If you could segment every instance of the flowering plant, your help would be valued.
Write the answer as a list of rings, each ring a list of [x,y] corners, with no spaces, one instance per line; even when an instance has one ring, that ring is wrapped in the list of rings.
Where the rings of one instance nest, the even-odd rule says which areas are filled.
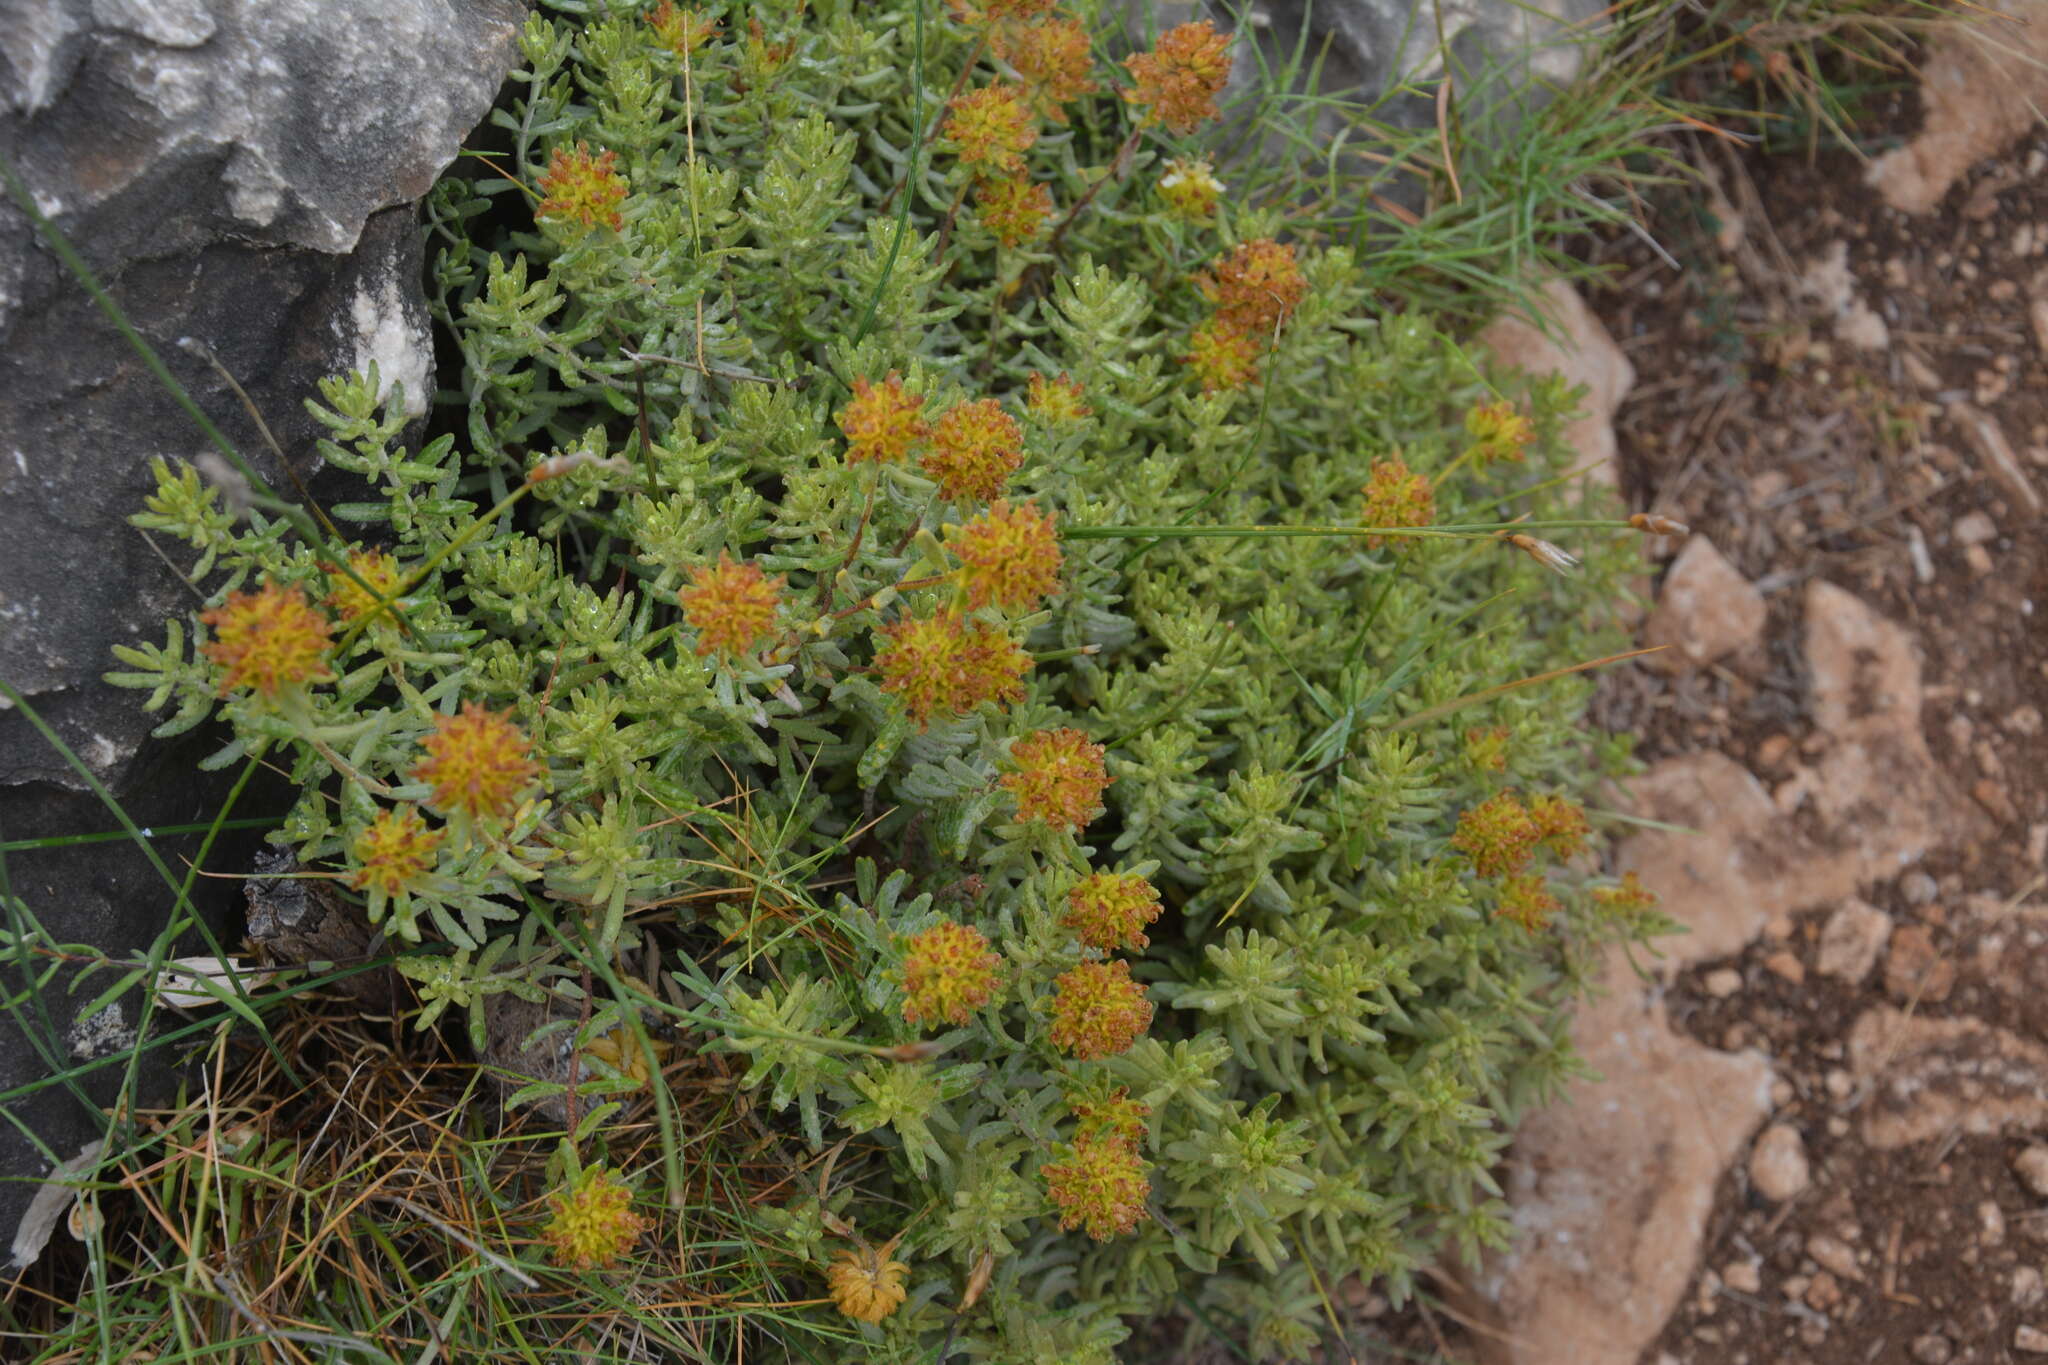
[[[1442,1243],[1496,1245],[1507,1231],[1490,1172],[1518,1114],[1571,1068],[1563,1015],[1603,942],[1642,932],[1648,907],[1588,864],[1582,795],[1623,757],[1581,731],[1582,679],[1518,685],[1606,650],[1601,614],[1633,550],[1572,502],[1557,389],[1503,390],[1424,317],[1383,315],[1351,250],[1289,220],[1290,197],[1225,197],[1200,139],[1227,87],[1231,36],[1197,22],[1134,52],[1094,52],[1081,16],[1037,0],[925,8],[761,3],[732,15],[663,1],[583,25],[532,17],[501,179],[449,179],[434,195],[436,309],[462,353],[460,432],[402,451],[403,405],[373,371],[322,388],[323,456],[375,490],[331,511],[368,545],[311,545],[259,509],[238,522],[193,471],[165,466],[140,524],[187,540],[219,604],[122,659],[182,729],[218,712],[234,732],[221,760],[263,750],[286,760],[305,794],[276,837],[402,944],[425,1022],[460,1004],[479,1048],[499,996],[574,997],[567,956],[601,967],[571,1044],[620,1099],[585,1116],[580,1136],[661,1083],[629,1037],[653,1023],[733,1054],[789,1140],[818,1153],[853,1134],[830,1191],[794,1185],[760,1215],[800,1298],[890,1360],[962,1333],[986,1358],[1106,1361],[1131,1312],[1258,1302],[1247,1329],[1265,1350],[1298,1351],[1316,1332],[1303,1277],[1361,1274],[1401,1292]],[[566,1195],[550,1243],[579,1265],[622,1255],[642,1228],[610,1184]],[[1514,521],[1583,532],[1584,575],[1567,581],[1503,544],[1548,546]],[[826,1244],[844,1214],[889,1237],[882,1252]],[[659,959],[663,981],[635,984],[613,965]],[[536,1079],[521,1100],[558,1097],[578,1083]]]

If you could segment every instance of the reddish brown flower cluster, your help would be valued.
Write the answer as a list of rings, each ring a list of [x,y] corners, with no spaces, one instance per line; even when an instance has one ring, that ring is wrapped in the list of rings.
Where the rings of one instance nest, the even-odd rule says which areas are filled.
[[[412,776],[431,785],[430,806],[446,814],[473,820],[509,817],[539,772],[531,760],[529,739],[507,716],[493,712],[475,703],[465,702],[457,716],[434,716],[435,731],[421,742],[426,756],[412,768]]]
[[[1035,113],[1059,125],[1069,122],[1063,104],[1099,89],[1091,75],[1092,57],[1085,27],[1076,19],[1064,16],[998,26],[991,34],[991,46],[998,57],[1018,72]]]
[[[988,1003],[999,984],[1001,959],[978,929],[951,921],[942,921],[908,940],[899,977],[904,994],[903,1017],[912,1024],[947,1023],[960,1026],[968,1022],[972,1012]]]
[[[537,221],[558,224],[576,236],[602,225],[616,231],[623,224],[620,207],[628,192],[628,182],[616,168],[616,152],[609,150],[593,155],[584,143],[578,142],[573,149],[559,146],[552,151],[547,171],[539,178],[542,198],[536,210]]]
[[[1531,859],[1541,833],[1520,799],[1513,792],[1501,792],[1462,813],[1450,845],[1466,855],[1480,876],[1508,876],[1522,871]]]
[[[1185,360],[1207,392],[1239,390],[1257,379],[1259,356],[1277,328],[1286,324],[1307,292],[1293,246],[1265,238],[1239,244],[1196,282],[1198,289],[1216,307],[1213,315],[1195,328]]]
[[[905,459],[911,450],[928,438],[932,431],[922,418],[924,398],[906,393],[900,375],[892,370],[880,386],[871,385],[865,378],[856,378],[852,383],[853,398],[835,414],[835,421],[849,442],[845,458],[849,464],[867,462],[893,463]]]
[[[1548,892],[1543,874],[1526,870],[1539,850],[1559,860],[1572,858],[1585,849],[1591,830],[1583,810],[1577,803],[1556,795],[1539,795],[1524,804],[1513,792],[1502,792],[1463,812],[1450,844],[1468,857],[1478,876],[1500,879],[1496,914],[1533,930],[1541,928],[1559,908],[1559,902]]]
[[[1129,962],[1117,959],[1108,961],[1085,961],[1055,978],[1050,1037],[1054,1045],[1080,1061],[1095,1060],[1127,1051],[1146,1032],[1155,1011],[1141,984],[1131,979]]]
[[[1022,679],[1031,667],[1031,657],[1007,636],[986,623],[950,611],[930,619],[903,618],[880,630],[885,639],[874,660],[882,689],[901,699],[908,714],[924,728],[934,716],[961,715],[986,701],[1013,702],[1023,697]]]
[[[1361,514],[1362,525],[1377,527],[1426,527],[1434,521],[1433,488],[1428,478],[1414,472],[1399,456],[1372,462],[1364,495]],[[1373,535],[1366,538],[1369,547],[1377,548],[1390,542],[1398,550],[1411,550],[1420,543],[1415,537]]]
[[[1068,907],[1060,923],[1075,932],[1085,946],[1105,951],[1144,947],[1150,942],[1143,930],[1161,914],[1160,893],[1147,878],[1135,874],[1095,872],[1078,883],[1068,893]]]
[[[1063,1161],[1043,1164],[1040,1169],[1049,1196],[1059,1210],[1062,1229],[1082,1229],[1094,1240],[1105,1241],[1134,1230],[1143,1214],[1149,1191],[1146,1164],[1133,1142],[1105,1134],[1075,1137]]]
[[[1048,425],[1063,426],[1077,422],[1091,415],[1093,410],[1085,401],[1085,393],[1081,385],[1063,371],[1056,379],[1034,371],[1028,381],[1026,407],[1031,416]]]
[[[1022,430],[1016,420],[1005,413],[997,399],[985,398],[955,406],[939,417],[931,431],[931,448],[921,461],[921,467],[939,486],[942,496],[954,502],[994,500],[1023,460]]]
[[[963,166],[978,175],[1015,173],[1024,170],[1026,153],[1039,137],[1023,86],[1004,84],[973,89],[953,98],[942,131]]]
[[[1180,25],[1163,34],[1153,52],[1131,55],[1124,63],[1133,78],[1134,88],[1124,91],[1122,98],[1144,110],[1143,124],[1163,124],[1176,134],[1186,135],[1205,121],[1221,116],[1214,99],[1227,85],[1231,67],[1230,35],[1217,33],[1209,20]]]
[[[960,562],[959,575],[971,608],[978,609],[993,604],[1012,611],[1031,611],[1045,598],[1060,593],[1061,555],[1053,516],[1039,513],[1035,504],[1027,502],[1015,508],[1000,499],[986,511],[951,531],[945,545]]]
[[[1546,881],[1542,873],[1527,873],[1502,879],[1498,888],[1497,917],[1513,921],[1533,933],[1543,928],[1560,908],[1559,901],[1548,893]]]
[[[1079,830],[1101,812],[1101,795],[1112,780],[1107,774],[1102,746],[1089,742],[1080,730],[1066,728],[1034,732],[1014,742],[1009,756],[1017,769],[1001,778],[1001,785],[1015,797],[1019,820],[1038,820],[1057,830]]]
[[[1046,186],[1033,181],[1023,171],[1008,175],[981,179],[975,185],[975,199],[978,218],[1002,246],[1013,248],[1027,244],[1039,235],[1052,211],[1052,198]]]
[[[735,563],[723,549],[717,563],[690,570],[691,584],[677,592],[686,619],[700,637],[695,652],[701,656],[716,651],[735,657],[745,655],[774,628],[785,577],[769,577],[754,563]]]
[[[266,699],[273,699],[286,689],[310,682],[333,679],[325,658],[331,643],[331,625],[300,589],[266,582],[256,593],[232,592],[222,605],[199,614],[214,635],[199,651],[221,667],[220,692],[223,696],[238,687],[248,687]]]

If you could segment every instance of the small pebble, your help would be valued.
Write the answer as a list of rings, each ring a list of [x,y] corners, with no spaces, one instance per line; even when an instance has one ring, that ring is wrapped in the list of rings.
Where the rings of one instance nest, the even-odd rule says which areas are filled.
[[[1961,516],[1953,523],[1952,534],[1958,543],[1967,546],[1984,544],[1994,539],[1998,529],[1988,516],[1980,511],[1974,511]]]
[[[2015,1331],[2013,1343],[2015,1349],[2028,1354],[2041,1355],[2048,1355],[2048,1333],[2029,1325],[2021,1325]]]
[[[1807,1240],[1805,1250],[1813,1260],[1835,1276],[1846,1279],[1861,1279],[1861,1274],[1854,1249],[1837,1238],[1822,1234],[1815,1234]]]
[[[1703,980],[1704,987],[1708,994],[1718,999],[1724,999],[1737,993],[1742,988],[1742,977],[1740,972],[1732,968],[1721,968],[1708,973]]]
[[[1803,1297],[1808,1306],[1820,1312],[1828,1312],[1841,1304],[1843,1296],[1838,1280],[1830,1272],[1823,1270],[1814,1276]]]
[[[2045,1286],[2042,1272],[2031,1265],[2023,1265],[2012,1271],[2011,1298],[2014,1305],[2023,1309],[2031,1307],[2042,1298]]]
[[[1753,1148],[1748,1168],[1751,1183],[1758,1193],[1775,1203],[1781,1203],[1798,1195],[1807,1188],[1812,1175],[1799,1130],[1788,1124],[1773,1123],[1760,1134]]]
[[[1979,1236],[1980,1245],[1994,1247],[2003,1243],[2006,1233],[2006,1222],[2002,1211],[1995,1201],[1985,1199],[1976,1207],[1980,1231]]]
[[[1914,1339],[1910,1348],[1912,1359],[1919,1365],[1948,1365],[1953,1356],[1954,1346],[1947,1337],[1938,1332],[1931,1332]]]
[[[1747,1260],[1731,1261],[1721,1270],[1721,1278],[1727,1288],[1736,1292],[1754,1295],[1760,1292],[1762,1285],[1760,1271],[1755,1263]]]
[[[1780,951],[1767,956],[1762,963],[1765,969],[1795,986],[1803,984],[1805,977],[1805,969],[1797,956],[1789,951]]]
[[[2015,1175],[2029,1192],[2040,1198],[2048,1198],[2048,1145],[2034,1144],[2024,1149],[2013,1158],[2012,1164]]]

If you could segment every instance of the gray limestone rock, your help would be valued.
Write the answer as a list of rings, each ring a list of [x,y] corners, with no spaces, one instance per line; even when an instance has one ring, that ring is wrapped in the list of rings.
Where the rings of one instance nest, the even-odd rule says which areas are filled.
[[[516,58],[522,0],[0,0],[0,157],[7,161],[203,409],[276,483],[285,484],[238,400],[179,339],[200,340],[244,386],[302,475],[312,470],[314,429],[302,406],[319,378],[374,362],[386,384],[402,384],[407,410],[424,415],[432,384],[432,347],[420,283],[423,249],[415,207],[490,105]],[[206,822],[234,776],[196,774],[193,751],[152,743],[139,696],[104,685],[112,644],[160,637],[164,617],[189,605],[189,590],[127,518],[149,489],[151,457],[194,458],[205,440],[35,234],[28,216],[0,196],[0,677],[16,688],[142,824]],[[58,939],[121,953],[144,953],[168,920],[171,893],[132,845],[118,842],[6,853],[0,895],[15,895]],[[0,701],[0,843],[112,830],[116,822],[54,748]],[[34,1090],[48,1060],[0,1023],[0,1100],[62,1157],[97,1135],[100,1119],[59,1086]],[[44,1050],[59,1057],[132,1035],[134,1019],[71,1020],[72,996],[51,988],[21,1002]],[[48,1167],[14,1123],[0,1123],[0,1176],[32,1175]],[[216,886],[208,907],[231,941],[242,932],[236,888]],[[0,1234],[12,1228],[30,1189],[0,1183]],[[214,850],[214,868],[247,866],[247,842]],[[249,792],[238,815],[276,812],[284,798]],[[0,950],[0,986],[20,993],[19,965]],[[107,1102],[118,1067],[85,1086],[94,1103]],[[161,844],[171,867],[197,845]]]

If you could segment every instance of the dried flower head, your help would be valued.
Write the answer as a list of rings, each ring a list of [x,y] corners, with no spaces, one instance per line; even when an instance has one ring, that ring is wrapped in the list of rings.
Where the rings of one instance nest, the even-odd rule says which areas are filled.
[[[1480,876],[1503,876],[1521,872],[1528,864],[1541,833],[1523,804],[1513,792],[1502,792],[1462,812],[1450,845],[1466,855]]]
[[[1092,56],[1086,28],[1078,20],[1065,16],[999,27],[991,36],[991,44],[997,56],[1016,70],[1022,79],[1035,113],[1060,125],[1069,121],[1062,105],[1099,89],[1091,76]]]
[[[1504,878],[1499,886],[1495,916],[1518,924],[1533,933],[1543,928],[1561,908],[1556,898],[1549,894],[1544,877],[1538,872]]]
[[[1060,1211],[1060,1224],[1064,1230],[1082,1229],[1094,1240],[1105,1241],[1134,1230],[1144,1213],[1150,1189],[1145,1163],[1133,1144],[1110,1136],[1077,1137],[1067,1151],[1065,1160],[1040,1166],[1049,1196]]]
[[[1126,1142],[1134,1147],[1144,1132],[1144,1120],[1151,1112],[1150,1107],[1139,1101],[1131,1099],[1127,1087],[1118,1087],[1104,1098],[1091,1100],[1069,1095],[1069,1108],[1077,1119],[1076,1136],[1082,1140],[1100,1137]]]
[[[1584,851],[1590,838],[1590,825],[1581,805],[1564,797],[1552,794],[1534,797],[1527,804],[1527,810],[1538,831],[1537,842],[1559,860],[1567,860]]]
[[[1144,986],[1130,978],[1129,963],[1121,958],[1105,962],[1085,961],[1055,978],[1050,1037],[1054,1045],[1080,1060],[1093,1060],[1125,1052],[1147,1031],[1155,1009],[1146,997]]]
[[[1176,158],[1167,162],[1157,187],[1172,214],[1189,222],[1203,222],[1212,217],[1225,186],[1216,176],[1212,164],[1204,158]]]
[[[1465,425],[1477,448],[1475,460],[1482,465],[1498,460],[1521,462],[1534,435],[1530,420],[1519,413],[1511,402],[1505,399],[1473,406],[1466,415]]]
[[[1012,173],[1024,169],[1024,155],[1039,137],[1022,85],[1000,84],[965,92],[950,101],[950,111],[941,132],[950,141],[962,165],[977,173]]]
[[[1031,656],[1007,636],[986,623],[950,611],[928,619],[903,618],[880,630],[885,640],[874,661],[882,689],[900,698],[908,714],[924,728],[935,715],[951,716],[967,712],[985,701],[1013,702],[1023,697],[1022,677],[1031,669]]]
[[[844,1316],[861,1322],[878,1323],[892,1315],[907,1298],[904,1280],[909,1268],[905,1263],[889,1258],[889,1248],[876,1248],[863,1245],[857,1249],[843,1249],[837,1252],[826,1273],[828,1288],[835,1307]]]
[[[1050,425],[1068,425],[1092,415],[1092,408],[1087,405],[1083,388],[1065,372],[1053,379],[1034,371],[1029,378],[1026,404],[1028,412],[1035,418]]]
[[[1040,515],[1034,502],[1015,507],[1000,499],[988,509],[959,527],[949,527],[945,546],[961,562],[960,577],[972,608],[979,609],[992,603],[1009,610],[1030,611],[1043,599],[1060,593],[1061,554],[1053,515]]]
[[[493,712],[474,702],[465,702],[457,716],[435,715],[435,730],[421,742],[426,755],[411,771],[411,776],[432,786],[429,805],[443,813],[473,819],[509,817],[539,771],[531,760],[529,738],[504,714]]]
[[[257,593],[232,592],[223,604],[200,614],[200,619],[214,634],[200,651],[222,669],[219,691],[222,696],[238,687],[248,687],[266,698],[274,698],[284,689],[309,682],[333,679],[325,658],[331,645],[330,624],[299,588],[265,582]]]
[[[1639,512],[1629,515],[1628,525],[1646,534],[1667,536],[1684,537],[1690,534],[1690,527],[1663,514]]]
[[[1562,575],[1569,575],[1579,567],[1579,560],[1561,547],[1546,540],[1520,533],[1495,532],[1497,536],[1506,543],[1528,555],[1544,567]]]
[[[1022,431],[1016,420],[1003,411],[998,400],[986,398],[957,405],[939,417],[932,428],[931,449],[923,458],[920,466],[939,485],[942,496],[953,502],[995,499],[1023,460]]]
[[[1001,778],[1001,785],[1015,797],[1019,820],[1039,820],[1057,830],[1079,830],[1102,810],[1101,796],[1112,780],[1106,772],[1103,746],[1090,742],[1080,730],[1065,728],[1037,731],[1014,742],[1009,757],[1017,769]]]
[[[999,984],[1001,959],[978,929],[951,921],[943,921],[908,939],[899,978],[904,994],[903,1017],[912,1024],[947,1023],[960,1026],[968,1022],[972,1012],[988,1003]]]
[[[408,891],[436,864],[438,847],[444,839],[447,831],[427,828],[416,807],[406,806],[397,810],[381,809],[353,841],[352,850],[357,867],[350,875],[349,884],[356,890],[370,890],[374,899],[389,899]]]
[[[1195,327],[1190,337],[1189,351],[1183,359],[1200,382],[1205,393],[1241,390],[1257,380],[1263,347],[1261,339],[1219,317],[1212,317]]]
[[[580,141],[572,148],[558,146],[551,152],[549,164],[539,183],[543,196],[536,210],[536,220],[557,225],[578,236],[600,225],[616,230],[623,224],[620,207],[629,190],[626,178],[616,170],[616,153],[610,149],[595,155]]]
[[[555,1263],[571,1269],[586,1270],[607,1266],[624,1256],[650,1224],[630,1210],[631,1192],[624,1182],[600,1166],[586,1167],[566,1190],[550,1196],[551,1218],[541,1234]]]
[[[353,578],[334,566],[329,565],[330,590],[326,602],[345,621],[352,622],[375,611],[384,619],[390,619],[394,613],[391,605],[379,606],[380,599],[386,603],[394,602],[405,578],[396,559],[386,552],[353,550],[347,556],[348,567],[354,574]]]
[[[975,201],[979,220],[1002,247],[1015,248],[1027,244],[1038,236],[1052,211],[1052,198],[1046,186],[1032,181],[1026,173],[1019,173],[979,180],[975,188]]]
[[[1215,304],[1218,318],[1251,334],[1264,335],[1286,321],[1306,294],[1306,282],[1301,273],[1293,246],[1266,237],[1237,245],[1196,283],[1203,294]]]
[[[1131,55],[1124,63],[1132,76],[1135,88],[1123,91],[1123,99],[1146,110],[1144,125],[1162,123],[1176,134],[1187,134],[1204,122],[1221,115],[1214,101],[1227,84],[1231,68],[1230,35],[1217,33],[1209,20],[1203,20],[1176,27],[1162,34],[1154,52]]]
[[[930,427],[922,420],[924,397],[905,393],[899,373],[891,371],[879,388],[858,377],[852,383],[853,397],[834,417],[848,441],[847,463],[900,461],[930,435]]]
[[[1121,948],[1143,948],[1150,942],[1143,930],[1161,914],[1160,894],[1147,878],[1136,874],[1096,872],[1081,880],[1068,892],[1068,907],[1060,923],[1075,932],[1085,946],[1106,951]]]
[[[698,633],[697,655],[706,655],[716,650],[731,656],[743,656],[773,630],[785,580],[783,576],[768,577],[754,562],[735,563],[723,549],[716,565],[698,566],[690,571],[691,583],[676,594],[688,622]]]
[[[648,22],[658,41],[679,56],[686,56],[694,52],[719,31],[718,25],[697,9],[677,7],[671,0],[662,1],[648,16]]]
[[[1411,470],[1404,460],[1397,456],[1373,461],[1364,493],[1360,523],[1375,527],[1426,527],[1434,522],[1433,488],[1428,478]],[[1376,548],[1390,542],[1396,550],[1409,551],[1419,547],[1419,538],[1373,535],[1366,538],[1369,547]]]

